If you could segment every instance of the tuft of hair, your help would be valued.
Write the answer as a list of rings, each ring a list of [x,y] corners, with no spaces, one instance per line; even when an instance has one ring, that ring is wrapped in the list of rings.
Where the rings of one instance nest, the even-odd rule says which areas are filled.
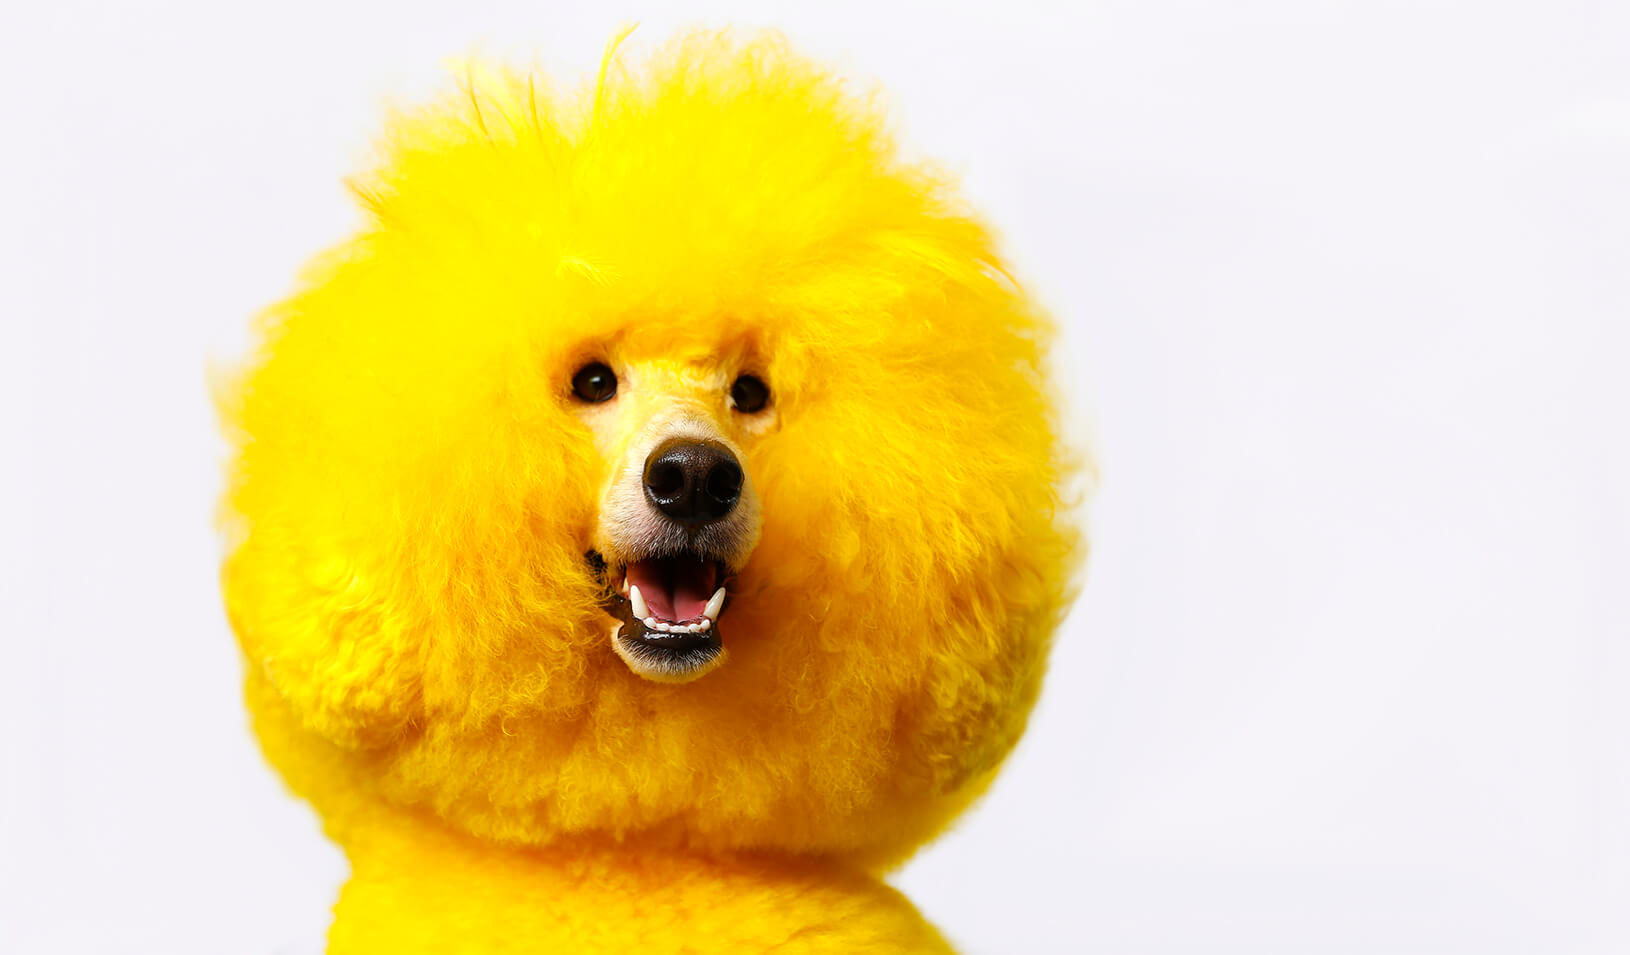
[[[219,400],[234,450],[224,516],[230,546],[222,577],[230,615],[248,662],[249,697],[269,756],[345,840],[348,820],[382,804],[420,808],[478,836],[540,846],[567,836],[814,853],[879,865],[901,859],[979,794],[1024,728],[1082,548],[1059,496],[1074,470],[1060,442],[1043,360],[1052,326],[1008,275],[990,235],[940,168],[901,159],[876,94],[855,90],[772,35],[696,33],[631,66],[609,53],[600,77],[569,90],[506,68],[473,64],[442,100],[392,117],[373,168],[352,180],[367,223],[308,267],[297,291],[259,319],[259,345]],[[763,507],[762,541],[736,583],[729,619],[729,663],[690,685],[639,680],[614,654],[584,553],[607,465],[569,406],[570,373],[591,355],[707,365],[750,353],[775,392],[777,427],[741,440]]]

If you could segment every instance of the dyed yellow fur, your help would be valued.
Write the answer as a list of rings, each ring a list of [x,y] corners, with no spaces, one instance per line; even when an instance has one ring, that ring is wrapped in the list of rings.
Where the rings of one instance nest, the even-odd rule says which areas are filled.
[[[1050,323],[1007,277],[989,236],[938,169],[901,160],[874,103],[770,37],[683,37],[636,70],[609,55],[603,76],[577,90],[553,90],[542,78],[473,66],[445,101],[393,118],[375,170],[354,182],[368,224],[311,265],[296,293],[262,317],[259,348],[220,396],[235,459],[224,513],[226,602],[247,660],[248,701],[268,758],[315,808],[354,866],[330,935],[333,953],[946,951],[944,940],[879,876],[935,834],[983,790],[1025,726],[1079,550],[1059,499],[1067,476],[1042,363]],[[691,684],[642,680],[613,653],[597,585],[584,560],[608,466],[569,396],[572,372],[590,359],[662,371],[729,428],[763,504],[762,534],[720,624],[728,659]],[[733,422],[720,383],[744,370],[762,376],[775,396],[772,426]]]

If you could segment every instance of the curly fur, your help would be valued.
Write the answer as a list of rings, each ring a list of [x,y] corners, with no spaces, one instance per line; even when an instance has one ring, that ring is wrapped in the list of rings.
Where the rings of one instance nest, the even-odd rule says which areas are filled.
[[[983,789],[1022,731],[1067,594],[1077,548],[1058,491],[1068,475],[1042,364],[1050,323],[1006,275],[987,229],[965,209],[944,172],[900,159],[877,105],[771,37],[707,33],[680,38],[636,71],[612,57],[597,83],[559,92],[534,76],[477,66],[446,100],[393,118],[376,169],[353,184],[369,224],[309,267],[297,293],[262,316],[259,349],[220,397],[235,453],[227,504],[226,602],[248,663],[248,699],[268,755],[351,855],[356,876],[339,904],[333,951],[434,951],[443,931],[473,951],[683,949],[680,912],[732,926],[730,935],[699,933],[700,950],[925,950],[944,943],[874,876],[936,833]],[[691,684],[642,681],[611,652],[598,586],[583,564],[608,467],[569,398],[572,370],[594,357],[727,374],[750,365],[775,389],[775,428],[735,434],[762,502],[762,536],[732,596],[728,663]],[[650,890],[677,878],[687,893]]]

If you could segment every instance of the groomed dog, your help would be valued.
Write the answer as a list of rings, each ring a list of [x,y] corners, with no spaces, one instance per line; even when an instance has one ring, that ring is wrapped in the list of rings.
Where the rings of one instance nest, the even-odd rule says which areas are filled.
[[[577,90],[553,90],[539,77],[472,66],[455,95],[392,120],[377,169],[354,183],[367,225],[309,267],[297,292],[262,317],[259,347],[219,399],[235,453],[224,509],[226,603],[247,660],[247,696],[264,749],[353,864],[329,939],[333,953],[945,951],[947,942],[880,878],[983,792],[1025,726],[1080,549],[1059,495],[1068,478],[1043,365],[1051,326],[1003,268],[990,236],[938,168],[901,159],[875,102],[770,37],[707,33],[680,38],[634,69],[609,52],[599,77]]]

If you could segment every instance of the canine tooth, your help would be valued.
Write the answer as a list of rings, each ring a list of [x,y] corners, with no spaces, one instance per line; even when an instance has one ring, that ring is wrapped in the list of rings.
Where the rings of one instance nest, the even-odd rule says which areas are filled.
[[[725,599],[725,588],[719,587],[707,603],[704,612],[704,616],[710,619],[716,619],[722,609],[722,605]]]
[[[646,603],[638,587],[632,585],[629,589],[629,599],[632,605],[633,613],[636,617],[643,618],[650,616],[650,613]]]

